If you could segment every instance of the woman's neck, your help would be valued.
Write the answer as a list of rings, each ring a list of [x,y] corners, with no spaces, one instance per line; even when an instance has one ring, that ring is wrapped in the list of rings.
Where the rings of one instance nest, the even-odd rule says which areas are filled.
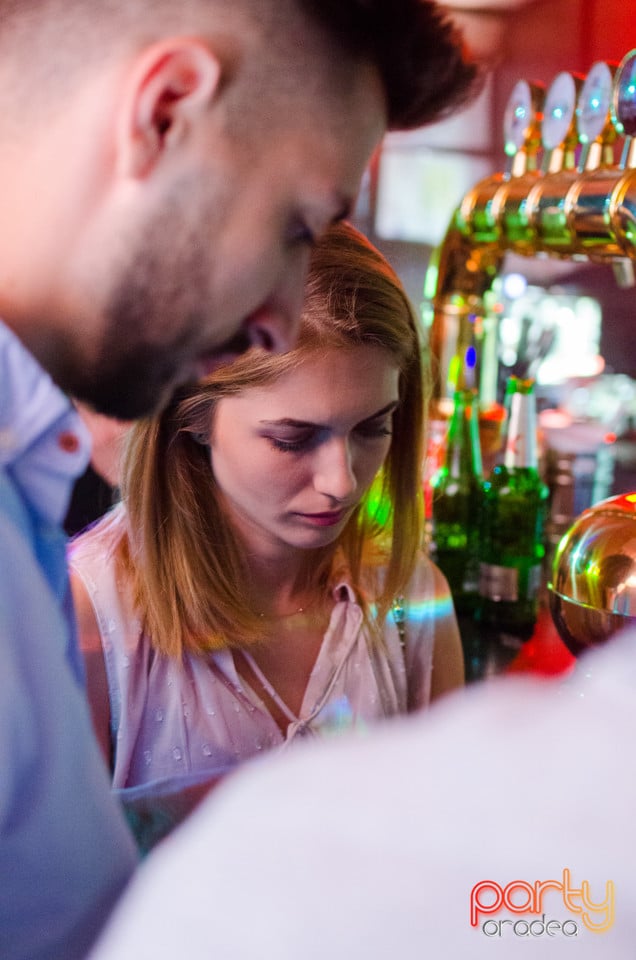
[[[269,616],[284,616],[305,610],[316,604],[319,599],[325,595],[334,551],[330,549],[317,551],[297,551],[285,557],[268,558],[251,556],[247,556],[249,597],[253,611]]]

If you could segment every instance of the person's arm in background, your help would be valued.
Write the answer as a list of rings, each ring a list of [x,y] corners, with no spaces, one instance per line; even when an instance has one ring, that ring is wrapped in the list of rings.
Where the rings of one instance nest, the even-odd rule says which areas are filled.
[[[464,662],[462,645],[451,593],[446,579],[440,570],[429,558],[422,554],[419,559],[404,598],[404,618],[405,658],[408,694],[408,712],[414,712],[428,707],[432,701],[446,693],[464,685]]]
[[[3,683],[0,698],[0,755],[4,760],[0,786],[0,859],[4,881],[0,905],[0,957],[75,957],[83,956],[136,867],[137,856],[132,837],[108,789],[108,781],[93,738],[83,690],[75,673],[67,622],[37,561],[28,536],[30,530],[22,503],[0,469],[0,646],[2,650]],[[48,545],[54,544],[53,529],[49,528]]]

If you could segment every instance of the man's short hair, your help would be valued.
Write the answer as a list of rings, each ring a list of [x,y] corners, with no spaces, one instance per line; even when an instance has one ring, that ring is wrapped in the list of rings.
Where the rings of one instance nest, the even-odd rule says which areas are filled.
[[[50,97],[66,83],[77,83],[77,72],[113,52],[109,49],[154,39],[159,31],[206,31],[205,13],[221,16],[241,12],[257,24],[276,46],[284,47],[284,31],[294,19],[294,10],[322,34],[325,47],[333,51],[336,63],[338,53],[375,64],[385,88],[389,129],[410,129],[430,123],[469,101],[475,89],[478,70],[465,54],[460,33],[445,11],[434,0],[0,0],[0,74],[3,62],[14,57],[20,73],[18,83],[39,86],[40,95],[48,88]],[[27,50],[29,69],[22,69]]]
[[[389,129],[411,129],[432,122],[468,101],[474,93],[478,77],[476,65],[468,60],[461,36],[456,26],[440,6],[432,0],[297,0],[298,4],[349,53],[372,60],[380,71],[387,99]]]

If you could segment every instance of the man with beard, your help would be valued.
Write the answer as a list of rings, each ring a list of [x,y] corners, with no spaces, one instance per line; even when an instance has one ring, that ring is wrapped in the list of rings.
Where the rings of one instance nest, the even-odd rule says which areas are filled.
[[[0,634],[3,668],[0,713],[3,771],[0,780],[0,954],[5,960],[82,957],[133,870],[137,856],[114,800],[89,726],[68,595],[61,522],[72,480],[88,462],[87,439],[65,395],[70,393],[102,412],[125,420],[149,413],[177,386],[252,345],[283,351],[293,341],[312,239],[351,208],[366,161],[386,129],[422,126],[468,96],[476,70],[463,59],[459,38],[433,2],[420,0],[0,0],[0,192],[0,520]]]

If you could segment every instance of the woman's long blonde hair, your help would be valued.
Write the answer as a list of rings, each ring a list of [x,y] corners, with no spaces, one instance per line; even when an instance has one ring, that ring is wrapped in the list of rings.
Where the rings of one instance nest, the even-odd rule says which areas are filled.
[[[249,582],[243,546],[223,508],[206,445],[217,400],[255,386],[272,383],[316,350],[369,343],[384,348],[400,368],[400,403],[394,414],[391,447],[378,477],[334,545],[316,556],[315,575],[328,575],[338,549],[368,615],[368,602],[373,602],[380,622],[411,576],[422,540],[421,476],[424,415],[422,360],[415,315],[398,277],[381,254],[354,228],[343,222],[330,229],[313,250],[298,342],[294,349],[283,356],[251,351],[194,386],[179,392],[161,416],[136,424],[130,434],[123,466],[122,495],[125,511],[118,507],[107,521],[122,572],[132,580],[134,601],[156,649],[176,657],[185,650],[199,652],[256,642],[263,633],[263,621],[249,605],[246,586]],[[369,568],[382,561],[383,576],[369,579]]]

